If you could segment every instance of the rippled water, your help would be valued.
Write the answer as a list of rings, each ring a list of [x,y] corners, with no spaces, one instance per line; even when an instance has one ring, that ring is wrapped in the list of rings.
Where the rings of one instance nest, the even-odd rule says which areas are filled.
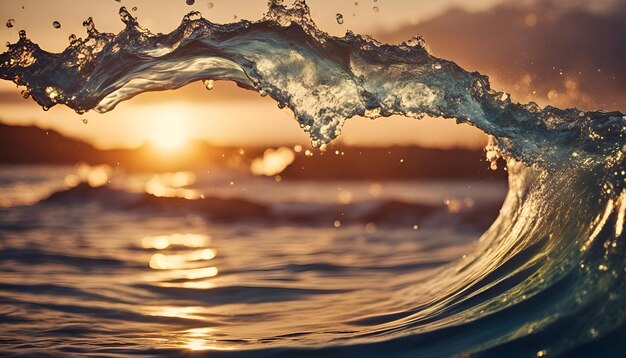
[[[26,187],[43,194],[33,204],[0,209],[0,307],[3,323],[3,350],[25,354],[122,353],[178,352],[212,349],[240,350],[292,346],[305,346],[375,339],[377,327],[388,319],[377,316],[385,312],[405,312],[415,299],[411,288],[440,271],[442,267],[470,252],[482,228],[459,222],[441,227],[437,215],[449,215],[449,200],[497,207],[506,190],[504,183],[457,182],[441,183],[277,183],[272,179],[241,179],[238,190],[200,175],[194,190],[261,201],[260,195],[273,198],[275,208],[289,202],[306,206],[311,191],[328,193],[317,197],[317,203],[330,209],[346,198],[340,193],[351,192],[355,201],[370,200],[369,206],[395,199],[438,206],[442,213],[413,218],[419,229],[411,222],[355,222],[335,228],[334,221],[317,219],[269,225],[249,217],[235,223],[209,219],[203,211],[180,212],[175,204],[157,210],[154,205],[131,210],[132,194],[126,192],[113,203],[96,194],[105,187],[69,192],[62,199],[44,200],[55,191],[62,191],[66,177],[73,177],[74,168],[9,167],[0,170],[5,189],[0,197],[15,197],[12,188]],[[109,186],[121,187],[133,181],[149,182],[162,175],[114,176]]]

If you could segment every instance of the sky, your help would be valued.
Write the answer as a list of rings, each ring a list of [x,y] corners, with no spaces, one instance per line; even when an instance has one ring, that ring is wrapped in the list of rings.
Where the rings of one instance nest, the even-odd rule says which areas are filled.
[[[455,61],[468,70],[477,70],[490,76],[496,89],[512,93],[514,101],[535,101],[542,105],[577,106],[586,109],[626,110],[626,82],[623,66],[626,60],[624,20],[625,6],[615,0],[582,1],[550,0],[523,0],[512,5],[504,0],[376,0],[341,1],[309,0],[314,21],[323,30],[340,37],[347,30],[370,35],[385,42],[397,43],[422,33],[434,55]],[[163,141],[166,137],[182,139],[189,137],[204,139],[214,144],[242,146],[253,145],[307,144],[309,140],[288,109],[279,110],[274,101],[226,82],[218,82],[211,92],[199,82],[175,91],[142,94],[106,114],[91,112],[81,116],[64,107],[57,106],[45,113],[33,100],[23,100],[12,82],[0,81],[0,122],[24,125],[33,124],[86,140],[101,148],[138,146],[147,141]],[[117,33],[124,27],[116,11],[123,5],[130,9],[142,25],[155,33],[172,31],[188,11],[199,10],[205,18],[218,23],[260,19],[267,6],[266,0],[196,0],[193,5],[187,5],[185,0],[80,0],[57,0],[52,3],[47,0],[0,1],[0,15],[15,20],[13,28],[0,28],[0,41],[16,42],[20,28],[26,30],[29,38],[48,51],[59,52],[68,44],[68,36],[73,33],[84,37],[82,21],[91,15],[98,30]],[[477,147],[484,144],[486,138],[478,129],[441,119],[412,119],[393,117],[373,121],[361,118],[348,120],[338,141],[356,145],[420,145],[432,147]],[[337,13],[343,14],[345,21],[339,25],[335,18]],[[59,21],[62,28],[54,29],[52,21]]]

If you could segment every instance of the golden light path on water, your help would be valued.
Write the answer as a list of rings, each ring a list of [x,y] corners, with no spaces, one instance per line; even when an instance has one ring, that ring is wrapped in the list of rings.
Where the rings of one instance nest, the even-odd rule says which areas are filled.
[[[245,349],[247,338],[240,341],[224,341],[223,337],[265,337],[293,331],[297,325],[301,331],[306,331],[308,326],[332,326],[337,316],[347,319],[356,312],[360,312],[359,304],[380,305],[375,297],[350,298],[333,295],[326,298],[312,298],[301,301],[286,301],[277,307],[275,303],[260,301],[253,305],[224,301],[223,305],[205,305],[173,303],[169,304],[168,300],[148,301],[139,308],[145,315],[186,320],[191,328],[175,331],[170,330],[159,333],[148,339],[161,348],[180,348],[193,351],[212,350],[230,350]],[[169,235],[146,236],[139,241],[138,245],[149,254],[145,263],[150,272],[132,279],[167,289],[181,288],[221,301],[220,294],[210,290],[245,284],[253,278],[246,273],[226,278],[221,277],[216,262],[220,254],[212,247],[213,239],[208,234],[174,233]],[[371,286],[375,290],[376,284],[383,277],[365,276],[348,283],[340,277],[322,275],[317,278],[310,276],[313,280],[321,280],[325,289],[345,289]],[[287,251],[302,257],[296,261],[303,260],[317,249],[304,247],[301,243],[296,242],[288,245]],[[216,324],[213,320],[222,316],[241,317],[242,322],[228,325]],[[243,262],[260,257],[253,253],[249,255],[230,247],[231,255],[233,249],[241,254],[228,259]],[[344,259],[343,265],[363,265],[368,261],[349,254]],[[264,243],[271,246],[261,250],[276,255],[285,251],[269,243]],[[316,307],[324,307],[325,312],[313,321],[308,322]],[[251,324],[245,324],[246,316],[259,314],[254,312],[266,312]],[[326,247],[336,239],[320,237],[318,247]],[[326,333],[320,332],[312,335],[311,340],[323,339]],[[273,314],[289,317],[282,320],[269,319]],[[258,262],[257,268],[272,267],[269,263]],[[431,270],[426,270],[413,278],[425,277]],[[441,252],[443,256],[454,255],[455,249],[446,254]],[[286,229],[283,235],[291,236],[290,230]],[[375,231],[368,227],[366,231],[371,234]],[[251,296],[251,302],[257,301]],[[382,250],[390,250],[381,246]]]
[[[217,267],[211,266],[211,260],[215,258],[217,254],[216,250],[210,247],[212,237],[202,234],[177,234],[148,236],[141,239],[141,247],[146,250],[156,251],[150,258],[148,265],[153,271],[145,277],[145,281],[158,283],[164,287],[181,287],[189,289],[209,289],[216,286],[209,280],[218,275]],[[166,341],[170,344],[179,345],[186,349],[193,350],[226,349],[226,346],[211,344],[211,335],[217,329],[209,327],[201,327],[181,331],[178,337],[169,337]],[[145,306],[145,314],[164,317],[172,317],[202,320],[205,307],[199,306],[157,306]],[[175,249],[174,253],[167,250]]]

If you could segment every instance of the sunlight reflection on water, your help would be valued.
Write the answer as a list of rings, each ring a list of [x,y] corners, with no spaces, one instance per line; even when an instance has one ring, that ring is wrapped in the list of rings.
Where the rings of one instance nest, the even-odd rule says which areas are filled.
[[[378,313],[405,312],[416,300],[429,298],[422,292],[414,292],[413,285],[429,278],[449,262],[469,252],[477,233],[462,226],[439,227],[437,217],[421,223],[418,231],[413,229],[414,222],[391,222],[367,216],[373,196],[398,198],[410,203],[439,202],[441,214],[447,212],[441,203],[447,198],[462,200],[466,195],[493,194],[493,184],[483,188],[469,182],[456,183],[446,196],[440,195],[442,184],[362,183],[316,183],[311,193],[311,184],[283,183],[279,189],[270,177],[267,182],[253,178],[240,184],[252,189],[243,198],[264,203],[260,198],[272,198],[268,207],[282,209],[284,205],[291,215],[300,203],[309,203],[307,195],[318,195],[317,205],[327,205],[319,212],[334,214],[337,205],[350,202],[363,211],[360,222],[339,216],[331,218],[342,222],[339,228],[333,227],[333,221],[319,220],[309,214],[306,221],[292,221],[279,225],[267,225],[265,220],[253,216],[234,225],[208,219],[204,211],[181,210],[181,200],[159,200],[145,195],[145,184],[157,175],[148,172],[132,175],[115,170],[110,184],[100,189],[82,185],[65,195],[64,200],[11,209],[10,215],[0,216],[0,259],[0,283],[4,289],[0,294],[6,301],[9,316],[24,320],[10,326],[7,336],[17,342],[31,337],[28,332],[39,332],[43,344],[50,346],[63,339],[64,346],[81,346],[84,342],[74,332],[57,327],[76,323],[93,344],[108,348],[121,337],[138,351],[156,349],[184,351],[269,348],[287,345],[310,346],[355,336],[378,326]],[[208,180],[197,174],[198,180],[191,189],[223,196],[220,185],[231,181],[224,175]],[[184,174],[171,173],[158,177],[174,186],[191,184],[195,179]],[[394,205],[385,211],[395,216],[411,214],[417,205]],[[157,208],[132,205],[146,201],[163,204]],[[365,319],[364,326],[353,321],[357,318]],[[66,174],[59,173],[60,186]]]
[[[151,255],[148,266],[159,273],[159,281],[163,281],[170,282],[174,280],[197,280],[215,277],[218,273],[218,269],[213,266],[207,266],[208,261],[214,259],[217,254],[215,249],[207,247],[211,243],[211,239],[208,235],[188,234],[178,234],[143,237],[141,241],[141,246],[145,249],[155,249],[161,251]],[[205,288],[209,286],[206,282],[200,285],[199,282],[194,282],[193,286]],[[181,282],[180,287],[188,287],[189,281]],[[194,250],[181,251],[176,248],[194,248]],[[175,253],[166,251],[169,248],[173,250],[178,250]]]
[[[155,249],[162,250],[167,248],[171,245],[178,245],[193,248],[205,247],[209,245],[212,239],[208,235],[188,234],[171,234],[173,235],[151,236],[145,237],[142,241],[142,247],[146,249]]]
[[[145,192],[158,197],[176,197],[188,199],[197,199],[201,197],[201,195],[198,191],[186,188],[186,187],[195,183],[197,178],[193,172],[177,172],[172,173],[156,174],[149,180],[145,183]]]

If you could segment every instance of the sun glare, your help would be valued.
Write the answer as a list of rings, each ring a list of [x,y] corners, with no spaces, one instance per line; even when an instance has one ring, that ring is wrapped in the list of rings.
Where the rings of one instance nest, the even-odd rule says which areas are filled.
[[[148,140],[152,145],[160,150],[168,152],[177,150],[184,146],[189,140],[189,131],[188,129],[187,122],[176,116],[165,116],[151,123],[148,135]]]

